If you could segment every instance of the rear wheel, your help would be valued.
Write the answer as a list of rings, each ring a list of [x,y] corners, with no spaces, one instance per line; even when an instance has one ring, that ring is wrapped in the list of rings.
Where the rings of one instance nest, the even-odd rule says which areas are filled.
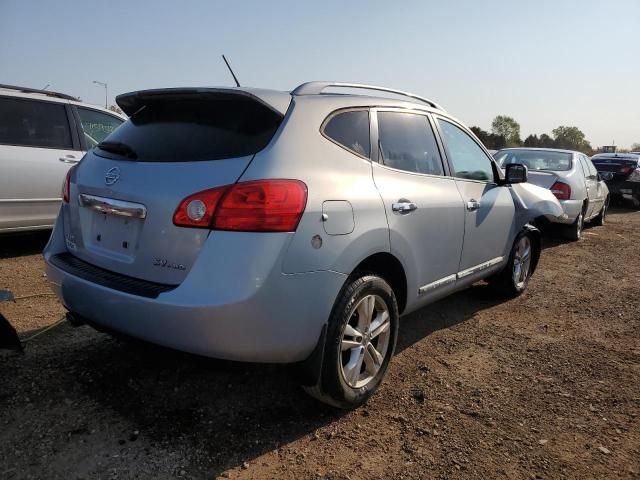
[[[348,409],[357,407],[367,401],[381,383],[395,348],[397,336],[399,314],[394,292],[385,280],[374,275],[363,275],[347,282],[333,308],[328,324],[326,341],[318,383],[310,387],[303,387],[307,393],[321,401],[336,407]]]
[[[607,211],[608,209],[610,199],[607,197],[604,202],[601,210],[599,214],[592,220],[592,224],[596,226],[602,226],[605,224]]]
[[[569,226],[565,227],[564,234],[567,239],[574,241],[578,241],[582,237],[582,233],[584,226],[584,208],[578,216],[573,224]]]
[[[517,236],[511,251],[508,263],[502,271],[493,277],[487,279],[488,283],[502,296],[512,298],[517,296],[524,292],[535,267],[534,256],[535,255],[534,248],[538,248],[532,238],[531,233],[526,231]]]

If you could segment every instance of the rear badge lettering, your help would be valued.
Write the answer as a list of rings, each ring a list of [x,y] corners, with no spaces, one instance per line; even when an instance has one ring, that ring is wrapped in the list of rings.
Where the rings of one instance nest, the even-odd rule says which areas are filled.
[[[186,270],[186,267],[184,265],[171,262],[166,259],[156,258],[154,258],[153,263],[153,265],[161,268],[165,268],[177,270]]]

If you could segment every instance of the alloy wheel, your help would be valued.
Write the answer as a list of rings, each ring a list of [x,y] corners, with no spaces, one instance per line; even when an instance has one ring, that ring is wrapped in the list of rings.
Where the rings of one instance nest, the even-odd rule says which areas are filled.
[[[341,342],[340,369],[346,383],[353,388],[361,388],[372,380],[380,370],[388,351],[391,329],[389,308],[383,299],[377,295],[367,295],[358,302],[352,310],[344,330]]]
[[[528,236],[524,235],[519,239],[515,250],[513,264],[513,279],[515,286],[519,289],[523,288],[529,275],[531,260],[531,242]]]

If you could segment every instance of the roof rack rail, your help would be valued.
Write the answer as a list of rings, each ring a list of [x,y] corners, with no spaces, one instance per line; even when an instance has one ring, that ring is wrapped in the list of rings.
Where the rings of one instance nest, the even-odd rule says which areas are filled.
[[[385,92],[407,97],[424,103],[433,108],[440,110],[444,112],[444,109],[436,103],[426,98],[410,93],[389,88],[371,85],[338,82],[322,81],[312,81],[300,85],[291,92],[292,95],[317,95],[322,93],[327,88],[347,88],[368,90]]]
[[[39,89],[2,84],[0,84],[0,88],[5,89],[16,90],[25,93],[36,93],[58,98],[75,101],[81,101],[80,98],[57,92]]]

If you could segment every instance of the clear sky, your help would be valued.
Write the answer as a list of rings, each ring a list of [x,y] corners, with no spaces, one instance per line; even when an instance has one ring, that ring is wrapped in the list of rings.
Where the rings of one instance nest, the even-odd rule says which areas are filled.
[[[625,148],[640,140],[640,0],[549,0],[349,1],[180,1],[0,0],[0,82],[62,91],[96,104],[103,102],[104,91],[91,80],[108,82],[110,103],[116,94],[137,89],[174,86],[230,85],[232,81],[219,55],[225,52],[243,85],[289,90],[307,80],[337,80],[385,85],[430,97],[467,124],[489,129],[492,118],[500,113],[512,116],[521,124],[521,135],[548,133],[559,125],[574,125],[583,130],[593,146],[614,143]]]

